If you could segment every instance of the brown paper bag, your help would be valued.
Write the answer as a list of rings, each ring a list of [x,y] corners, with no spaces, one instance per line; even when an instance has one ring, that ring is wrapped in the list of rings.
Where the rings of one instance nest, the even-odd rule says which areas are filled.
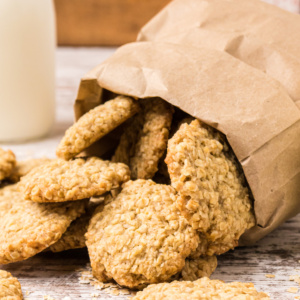
[[[257,226],[247,232],[243,238],[243,244],[251,244],[300,211],[300,111],[280,83],[258,70],[223,52],[212,49],[158,42],[141,42],[126,45],[118,49],[114,55],[82,78],[75,106],[75,111],[77,118],[93,107],[108,99],[110,92],[142,98],[151,97],[160,97],[224,133],[242,166],[255,200],[255,212],[257,220]],[[101,139],[98,143],[98,153],[102,154],[107,145]]]
[[[141,31],[138,38],[139,42],[148,40],[169,42],[203,47],[208,47],[226,52],[250,65],[263,71],[279,81],[285,87],[292,99],[300,106],[300,16],[283,10],[275,6],[256,0],[174,0],[148,23]]]

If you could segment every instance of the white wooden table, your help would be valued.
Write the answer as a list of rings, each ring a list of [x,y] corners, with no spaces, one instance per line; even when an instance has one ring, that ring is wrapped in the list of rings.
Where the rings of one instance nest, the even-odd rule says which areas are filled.
[[[238,281],[253,282],[259,290],[269,292],[272,299],[281,300],[294,299],[295,296],[300,296],[300,292],[296,294],[288,293],[287,288],[299,286],[294,282],[289,280],[289,275],[300,275],[300,215],[282,225],[282,226],[252,247],[240,248],[219,257],[219,265],[212,278],[227,281]],[[18,277],[21,283],[25,299],[125,299],[129,296],[114,296],[109,293],[97,290],[91,285],[87,283],[80,283],[81,269],[87,269],[89,260],[86,249],[69,251],[59,254],[43,253],[25,261],[0,267],[11,272]],[[57,52],[57,119],[52,132],[47,138],[22,144],[8,145],[1,145],[1,147],[13,149],[19,159],[46,156],[55,157],[55,149],[64,132],[73,123],[73,112],[72,107],[81,76],[90,69],[113,53],[114,49],[106,48],[60,48]],[[265,274],[274,274],[276,278],[267,278]]]

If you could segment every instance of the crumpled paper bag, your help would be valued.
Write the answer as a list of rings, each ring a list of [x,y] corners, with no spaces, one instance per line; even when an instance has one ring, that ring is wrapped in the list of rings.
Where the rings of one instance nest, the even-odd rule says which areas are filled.
[[[224,51],[254,67],[261,70],[282,83],[293,100],[300,106],[300,15],[291,13],[272,5],[256,0],[174,0],[148,23],[142,29],[138,37],[138,41],[161,41],[210,48]]]

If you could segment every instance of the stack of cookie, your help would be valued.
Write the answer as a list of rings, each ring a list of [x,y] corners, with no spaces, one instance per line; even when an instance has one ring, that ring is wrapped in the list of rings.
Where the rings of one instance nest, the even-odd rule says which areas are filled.
[[[236,247],[240,236],[248,229],[254,226],[253,200],[242,171],[223,135],[159,98],[135,99],[125,96],[118,96],[84,114],[65,134],[57,149],[58,160],[43,159],[16,163],[14,156],[10,151],[2,155],[4,161],[1,165],[0,174],[2,178],[14,183],[0,189],[0,264],[24,260],[44,250],[57,252],[87,246],[94,275],[97,279],[104,282],[114,280],[120,285],[135,289],[141,289],[150,284],[178,280],[170,285],[161,284],[147,288],[143,294],[138,293],[135,299],[172,299],[172,294],[186,292],[203,300],[204,296],[223,291],[227,297],[248,294],[257,299],[269,299],[266,294],[257,292],[252,286],[245,284],[234,284],[228,285],[200,277],[209,277],[218,265],[216,256]],[[119,143],[108,160],[88,155],[87,148],[110,133],[118,130]],[[163,296],[157,298],[150,296],[155,289]]]

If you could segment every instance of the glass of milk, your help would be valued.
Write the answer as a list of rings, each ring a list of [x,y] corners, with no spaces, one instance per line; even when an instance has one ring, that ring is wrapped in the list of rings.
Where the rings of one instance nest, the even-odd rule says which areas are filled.
[[[54,121],[55,109],[55,54],[56,42],[54,9],[52,0],[0,0],[0,142],[18,142],[41,137],[49,133]]]

